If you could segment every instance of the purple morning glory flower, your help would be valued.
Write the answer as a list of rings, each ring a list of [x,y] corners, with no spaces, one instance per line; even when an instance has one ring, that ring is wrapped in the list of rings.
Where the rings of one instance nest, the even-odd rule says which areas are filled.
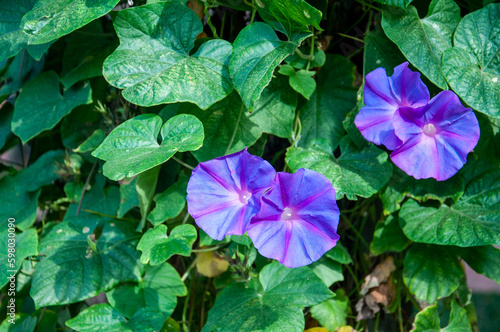
[[[328,179],[320,173],[307,169],[299,169],[295,174],[281,173],[276,174],[275,186],[263,195],[261,201],[261,209],[257,215],[253,217],[248,227],[247,231],[255,246],[263,256],[275,259],[289,268],[304,266],[319,259],[324,253],[336,245],[338,238],[337,229],[340,213],[336,203],[336,193]]]
[[[227,235],[241,235],[245,233],[247,225],[260,208],[260,199],[263,193],[272,185],[276,173],[273,167],[266,161],[259,157],[251,155],[246,149],[236,153],[200,163],[193,171],[187,187],[187,195],[188,211],[195,220],[198,226],[214,239],[221,240]]]
[[[445,180],[451,177],[466,163],[467,155],[477,144],[480,134],[478,121],[472,110],[463,106],[456,94],[450,91],[443,91],[437,95],[424,107],[415,108],[403,107],[394,115],[394,125],[396,134],[404,143],[391,154],[392,161],[405,172],[417,179],[434,178],[439,181]]]
[[[396,149],[402,142],[396,135],[394,131],[393,120],[393,116],[397,109],[404,106],[417,107],[423,106],[427,104],[430,98],[429,92],[427,88],[420,78],[420,73],[411,71],[408,67],[408,61],[394,68],[393,76],[388,77],[384,68],[378,68],[366,75],[365,79],[364,96],[365,107],[362,107],[355,119],[355,124],[365,138],[369,141],[378,145],[382,144],[391,150]]]

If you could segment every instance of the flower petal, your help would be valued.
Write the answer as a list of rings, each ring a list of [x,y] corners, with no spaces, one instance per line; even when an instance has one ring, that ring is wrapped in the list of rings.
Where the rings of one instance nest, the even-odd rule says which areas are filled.
[[[194,169],[188,184],[187,193],[188,211],[195,220],[199,227],[214,239],[221,240],[227,235],[241,235],[245,233],[247,225],[260,208],[260,199],[265,190],[272,186],[276,172],[268,162],[259,157],[249,154],[246,149],[236,153],[201,163]]]
[[[429,102],[430,96],[428,89],[421,79],[419,72],[414,72],[408,68],[408,62],[405,62],[394,68],[394,72],[391,78],[394,93],[398,96],[400,101],[399,106],[409,106],[416,107],[423,106]]]
[[[364,106],[357,115],[355,119],[355,124],[365,139],[377,145],[383,145],[392,150],[396,149],[402,142],[395,134],[393,123],[393,116],[395,112],[395,109],[387,109]]]
[[[263,256],[276,259],[288,267],[298,267],[307,265],[319,259],[323,254],[334,246],[339,238],[338,234],[336,233],[340,214],[336,203],[335,191],[327,178],[316,172],[306,169],[300,169],[295,174],[278,173],[275,180],[276,185],[263,196],[261,202],[261,210],[251,221],[247,230],[256,247]],[[290,210],[289,216],[284,215]]]
[[[443,91],[434,97],[426,106],[418,108],[401,108],[395,113],[394,120],[395,132],[404,142],[402,146],[397,149],[391,154],[391,158],[395,164],[408,174],[413,176],[417,179],[428,178],[432,177],[439,181],[445,180],[457,173],[467,161],[467,155],[477,144],[480,133],[479,125],[476,117],[472,110],[463,106],[457,96],[452,91]],[[434,128],[435,134],[426,134],[424,128],[430,125]]]
[[[386,74],[385,69],[379,68],[366,75],[364,91],[364,102],[366,106],[362,107],[355,119],[355,123],[362,134],[367,140],[378,145],[383,144],[389,149],[393,150],[402,144],[401,138],[397,136],[394,130],[393,119],[394,113],[401,107],[405,107],[409,106],[414,107],[424,106],[429,100],[429,93],[427,88],[420,78],[420,73],[411,71],[408,67],[408,61],[394,68],[394,73],[390,78]]]

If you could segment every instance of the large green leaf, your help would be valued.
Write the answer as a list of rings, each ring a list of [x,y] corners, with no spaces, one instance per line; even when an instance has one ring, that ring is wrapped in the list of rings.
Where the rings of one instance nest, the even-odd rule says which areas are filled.
[[[325,255],[318,260],[309,265],[310,269],[322,280],[324,284],[328,287],[332,286],[336,282],[345,280],[342,271],[342,265],[338,262],[331,259]]]
[[[134,225],[124,221],[104,224],[100,238],[93,240],[89,227],[77,228],[68,222],[59,223],[41,240],[39,250],[44,256],[34,273],[30,293],[34,300],[37,308],[50,305],[59,305],[77,302],[96,295],[111,288],[122,281],[136,281],[141,278],[142,266],[139,262],[139,253],[135,250],[137,235],[134,230]]]
[[[195,116],[183,114],[170,118],[162,127],[162,121],[160,117],[154,114],[143,114],[127,121],[115,128],[98,148],[92,152],[93,156],[106,161],[103,168],[105,176],[113,180],[119,180],[125,177],[131,177],[163,163],[169,159],[178,151],[182,152],[196,150],[201,147],[204,137],[202,124]],[[157,137],[161,130],[162,143],[158,144]]]
[[[261,18],[275,30],[285,34],[292,40],[300,40],[310,35],[311,33],[309,26],[312,26],[318,30],[322,30],[319,24],[323,14],[317,9],[309,4],[304,0],[283,0],[279,1],[267,0],[259,0],[257,9]]]
[[[440,326],[440,316],[437,305],[433,305],[426,308],[417,314],[415,318],[414,327],[411,331],[418,332],[468,332],[472,331],[467,315],[466,309],[462,308],[454,301],[452,303],[452,307],[448,325],[442,329]]]
[[[342,289],[336,291],[336,297],[326,301],[320,304],[315,305],[311,307],[311,313],[312,317],[318,321],[321,325],[329,331],[335,331],[341,327],[346,325],[347,323],[346,319],[348,314],[349,306],[349,301]]]
[[[64,96],[60,93],[58,76],[55,72],[51,71],[39,75],[24,86],[16,101],[15,106],[12,123],[12,130],[25,143],[43,131],[51,129],[66,115],[70,113],[73,108],[80,105],[92,103],[90,84],[87,83],[81,87],[65,91]]]
[[[64,50],[64,54],[62,62],[63,66],[61,74],[61,82],[65,87],[69,87],[79,81],[94,77],[102,76],[102,68],[104,60],[117,48],[118,42],[114,36],[109,36],[104,33],[101,22],[95,21],[69,35],[67,44]]]
[[[363,72],[364,76],[374,70],[380,67],[383,67],[388,75],[392,75],[394,68],[402,63],[406,61],[406,59],[396,45],[387,37],[382,29],[379,27],[374,30],[369,32],[364,39],[365,45],[364,51]]]
[[[39,45],[35,46],[28,46],[29,35],[24,32],[20,26],[22,18],[27,12],[33,8],[37,0],[0,0],[0,60],[15,56],[18,52],[24,48],[35,58],[39,60],[50,44]]]
[[[235,92],[228,96],[228,97],[212,106],[208,110],[204,111],[193,105],[185,104],[181,105],[179,112],[191,114],[202,121],[205,134],[205,139],[202,146],[199,150],[192,152],[195,157],[198,161],[206,161],[226,154],[226,153],[234,153],[254,144],[263,133],[258,126],[251,121],[239,97]]]
[[[370,251],[375,255],[379,255],[387,251],[400,252],[407,248],[411,242],[404,234],[398,222],[397,217],[390,215],[381,222],[378,222],[375,229],[373,239],[370,244]]]
[[[407,10],[395,8],[386,8],[383,12],[382,26],[386,34],[400,49],[407,59],[435,84],[443,89],[447,89],[448,85],[442,74],[441,67],[441,59],[443,52],[451,46],[452,38],[453,33],[460,21],[460,9],[453,0],[434,0],[430,3],[428,13],[425,18],[420,19],[417,9],[413,6],[409,6]]]
[[[1,246],[0,251],[0,258],[5,263],[4,267],[0,272],[0,287],[2,287],[10,281],[7,278],[16,273],[20,268],[25,258],[38,255],[38,246],[37,233],[35,229],[31,228],[21,233],[15,233],[15,236],[9,235],[13,233],[8,231],[8,228],[2,225],[2,230],[0,233],[0,239],[4,245]],[[15,252],[8,253],[9,248],[15,249]]]
[[[137,178],[136,176],[128,181],[123,181],[120,185],[120,205],[117,214],[117,218],[121,218],[129,211],[133,208],[139,206],[139,200],[136,188]]]
[[[73,151],[76,153],[83,153],[90,152],[94,150],[103,142],[106,137],[106,133],[104,130],[100,129],[96,129],[92,134],[75,149]]]
[[[220,39],[204,42],[195,53],[190,55],[197,35],[202,32],[202,24],[196,14],[190,9],[183,5],[161,2],[120,11],[115,20],[114,25],[121,43],[117,50],[104,61],[104,76],[112,85],[124,89],[123,96],[131,102],[138,105],[147,106],[185,101],[194,103],[202,109],[206,109],[229,94],[233,89],[228,69],[232,48],[229,42]]]
[[[142,237],[137,246],[138,250],[142,251],[141,259],[141,263],[146,264],[149,262],[152,266],[161,264],[172,256],[174,255],[189,256],[191,253],[192,246],[197,237],[197,233],[195,227],[189,224],[176,226],[167,237],[167,226],[161,224],[156,227],[148,230]]]
[[[155,193],[157,183],[160,170],[160,166],[156,166],[140,174],[136,183],[136,190],[139,200],[139,205],[141,213],[141,221],[137,231],[142,231],[143,226],[144,226],[152,204],[153,197]]]
[[[145,308],[138,310],[132,318],[128,320],[108,304],[96,304],[82,311],[75,317],[67,321],[66,324],[69,328],[82,332],[102,331],[113,332],[132,332],[159,331],[163,324],[163,315],[157,310],[150,308]]]
[[[56,1],[50,0],[38,0],[34,8],[24,15],[21,24],[25,33],[29,36],[29,44],[41,44],[49,42],[67,34],[106,14],[112,10],[120,0],[60,0]]]
[[[464,175],[466,168],[461,169],[455,176],[445,181],[437,181],[434,179],[425,179],[417,180],[408,175],[398,168],[394,168],[393,175],[388,183],[387,187],[381,191],[381,198],[384,208],[384,214],[390,214],[400,209],[400,205],[403,201],[405,197],[411,197],[419,201],[436,200],[442,203],[450,197],[454,203],[462,196],[465,188],[464,179]]]
[[[177,296],[186,296],[187,290],[178,273],[170,264],[165,263],[155,267],[146,266],[145,270],[145,274],[138,284],[121,284],[106,293],[109,303],[119,312],[127,318],[131,318],[139,309],[149,307],[161,311],[165,320],[172,314],[177,304]]]
[[[399,216],[399,221],[406,236],[414,241],[432,244],[453,245],[464,247],[494,244],[500,244],[500,169],[493,169],[478,176],[469,182],[463,195],[456,204],[449,206],[443,204],[438,208],[421,206],[411,199],[402,206]]]
[[[259,127],[262,132],[285,138],[292,138],[293,124],[298,101],[298,95],[289,85],[285,76],[277,75],[263,91],[260,97],[254,105],[253,111],[249,114],[245,114],[249,119]]]
[[[202,331],[206,332],[215,331],[223,332],[244,331],[295,331],[300,332],[304,330],[304,316],[301,308],[321,303],[334,295],[308,267],[290,269],[283,266],[276,261],[262,268],[258,281],[254,279],[247,287],[242,283],[236,283],[226,288],[218,295],[215,303],[208,315],[208,320]]]
[[[339,242],[337,242],[336,246],[330,250],[325,253],[325,256],[329,258],[342,264],[350,264],[353,262],[351,257],[347,249]]]
[[[443,74],[454,91],[471,106],[478,111],[500,119],[500,42],[498,35],[500,28],[500,4],[491,4],[484,8],[466,15],[458,26],[454,36],[454,47],[444,51],[442,61]]]
[[[245,106],[249,111],[253,111],[254,105],[259,98],[262,92],[271,80],[274,70],[288,55],[293,53],[296,47],[298,47],[302,39],[294,39],[287,41],[282,41],[271,27],[265,23],[257,22],[244,28],[238,35],[233,44],[234,49],[229,66],[230,73],[233,79],[235,89],[237,90],[241,97]]]
[[[460,257],[466,261],[468,265],[478,273],[482,274],[500,284],[500,250],[492,246],[480,246],[482,247],[461,248],[457,248],[457,253]]]
[[[148,216],[148,220],[154,225],[156,226],[169,219],[174,218],[180,214],[186,205],[186,201],[188,177],[184,176],[162,193],[155,195],[154,199],[156,203],[155,207]]]
[[[14,177],[17,187],[26,191],[34,191],[43,186],[48,185],[59,178],[57,171],[58,169],[58,164],[63,163],[65,154],[64,150],[51,150],[38,157],[38,159],[26,168],[20,170]]]
[[[367,147],[360,151],[356,150],[346,136],[340,141],[341,156],[335,159],[331,151],[322,150],[316,147],[307,149],[293,147],[288,149],[286,156],[286,162],[294,172],[300,168],[308,168],[323,174],[331,181],[337,193],[337,200],[346,195],[348,199],[356,199],[356,195],[363,197],[369,197],[374,194],[384,186],[390,178],[392,173],[392,166],[388,159],[387,153],[372,145]]]
[[[327,59],[324,67],[322,67],[317,76],[318,84],[317,89],[310,99],[300,110],[300,118],[302,126],[301,137],[298,144],[302,147],[309,147],[316,142],[323,139],[328,141],[334,149],[338,146],[340,140],[345,134],[343,122],[348,112],[354,108],[356,104],[356,89],[353,85],[355,78],[356,67],[348,60],[344,57],[339,55],[327,55]]]
[[[6,177],[0,181],[0,198],[2,201],[2,208],[0,211],[0,223],[1,227],[6,227],[8,218],[15,216],[16,222],[16,227],[22,230],[28,229],[35,222],[39,195],[40,197],[41,189],[33,192],[28,192],[17,188],[16,183],[12,178]]]
[[[28,37],[19,27],[22,18],[33,6],[36,2],[36,0],[0,0],[0,60],[11,57],[17,54],[21,49],[27,45]]]
[[[10,316],[7,316],[0,326],[0,331],[11,332],[33,332],[37,324],[37,317],[32,316],[24,313],[16,313],[14,320],[15,323],[13,324]]]
[[[280,75],[273,79],[268,87],[263,91],[260,99],[256,102],[252,113],[247,113],[238,94],[233,93],[222,101],[214,105],[205,112],[194,105],[182,104],[178,112],[193,114],[202,121],[206,136],[203,147],[192,153],[198,161],[204,161],[222,156],[227,153],[233,153],[253,145],[261,136],[263,131],[280,137],[288,138],[292,136],[292,132],[295,109],[297,104],[297,94],[289,86],[285,77]]]
[[[430,304],[434,303],[437,299],[448,296],[459,287],[461,278],[464,278],[464,273],[456,255],[454,255],[453,250],[448,247],[431,245],[415,244],[410,247],[405,257],[404,262],[404,267],[403,278],[410,291],[420,300],[424,300]]]
[[[46,185],[59,178],[57,171],[57,163],[62,161],[65,153],[61,150],[53,150],[47,152],[41,156],[31,165],[21,170],[14,176],[6,176],[0,180],[0,199],[2,202],[2,209],[0,209],[0,223],[1,227],[6,227],[8,218],[14,217],[16,220],[16,227],[21,230],[26,230],[34,223],[36,216],[38,200],[40,193],[39,188]]]

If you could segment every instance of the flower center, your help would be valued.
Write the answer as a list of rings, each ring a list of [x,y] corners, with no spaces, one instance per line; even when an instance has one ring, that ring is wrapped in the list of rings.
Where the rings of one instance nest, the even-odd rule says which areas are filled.
[[[436,132],[437,131],[435,126],[431,123],[427,123],[423,128],[423,132],[428,136],[434,136]]]
[[[293,218],[293,212],[291,208],[287,207],[285,207],[285,208],[282,214],[281,213],[281,218],[285,220],[289,220]]]
[[[248,204],[249,199],[252,197],[252,194],[249,192],[245,190],[244,190],[239,193],[239,198],[240,202],[244,204]]]

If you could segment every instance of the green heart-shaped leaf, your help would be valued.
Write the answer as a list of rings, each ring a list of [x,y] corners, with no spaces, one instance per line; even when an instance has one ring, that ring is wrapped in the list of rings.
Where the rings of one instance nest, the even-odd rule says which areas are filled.
[[[500,244],[500,197],[500,170],[494,169],[475,178],[468,184],[462,197],[453,206],[442,205],[438,208],[421,206],[413,200],[409,200],[402,206],[399,216],[399,221],[406,236],[413,241],[432,244],[453,245],[464,247],[494,244]]]
[[[353,85],[355,80],[355,74],[356,68],[352,62],[339,55],[328,55],[326,62],[317,75],[318,83],[317,89],[312,95],[310,99],[304,106],[300,108],[300,118],[302,126],[302,130],[300,139],[298,143],[300,147],[310,147],[315,141],[323,139],[327,141],[335,149],[338,145],[340,140],[345,134],[345,130],[343,126],[343,122],[348,112],[354,108],[356,104],[356,89]]]
[[[410,248],[405,257],[404,262],[404,267],[403,278],[411,293],[415,295],[420,300],[424,300],[432,305],[438,299],[448,296],[459,287],[461,278],[464,278],[464,273],[457,257],[450,248],[441,246],[430,245],[414,244]]]
[[[202,32],[202,22],[192,10],[183,5],[161,2],[119,11],[114,23],[117,34],[120,40],[120,46],[104,62],[104,77],[114,86],[124,89],[123,96],[129,101],[137,105],[146,106],[187,101],[206,109],[229,94],[233,89],[228,68],[232,48],[229,42],[219,39],[206,42],[192,55],[190,53],[197,35]]]
[[[171,118],[162,126],[162,121],[160,117],[154,114],[143,114],[127,121],[115,128],[98,148],[92,152],[93,156],[106,161],[103,168],[105,176],[113,180],[119,180],[125,177],[131,177],[163,163],[169,159],[177,152],[191,151],[196,150],[202,146],[204,136],[202,123],[193,115],[182,114]],[[157,137],[161,130],[162,143],[158,144]]]
[[[5,268],[0,271],[1,282],[0,283],[0,287],[2,287],[9,282],[8,276],[9,278],[12,272],[17,272],[20,268],[25,258],[38,255],[38,242],[36,229],[31,228],[21,233],[17,233],[15,237],[15,258],[14,262],[9,256],[7,244],[12,243],[8,240],[13,238],[9,236],[7,225],[1,227],[4,229],[0,233],[0,239],[7,245],[0,247],[0,257],[5,263]]]
[[[500,40],[497,35],[500,28],[500,4],[492,4],[482,9],[466,15],[458,26],[454,36],[454,47],[444,51],[442,62],[443,73],[453,90],[472,107],[478,111],[493,117],[500,118]]]
[[[409,6],[407,10],[396,8],[388,8],[384,9],[383,14],[382,26],[386,34],[400,49],[407,59],[435,84],[444,90],[448,88],[447,83],[441,72],[441,59],[443,52],[451,46],[453,33],[460,21],[460,7],[452,0],[433,0],[429,6],[428,15],[421,20],[415,6]]]
[[[495,281],[500,285],[500,250],[491,245],[489,246],[485,246],[465,248],[456,248],[457,253],[460,257],[466,261],[469,266],[477,272]]]
[[[283,0],[279,1],[269,0],[259,0],[257,3],[257,9],[261,18],[275,30],[285,34],[292,40],[300,40],[310,35],[311,33],[309,26],[313,26],[318,30],[322,31],[322,30],[319,24],[322,17],[322,12],[303,0]]]
[[[342,289],[336,291],[336,297],[319,304],[311,307],[311,314],[314,319],[318,320],[319,323],[329,331],[336,331],[341,327],[346,325],[347,323],[346,319],[348,314],[349,306],[349,300]]]
[[[12,122],[12,130],[25,143],[43,131],[51,129],[65,116],[71,112],[71,110],[80,105],[92,103],[90,84],[86,83],[81,87],[68,89],[62,96],[59,87],[59,80],[58,76],[55,72],[51,71],[42,74],[33,79],[24,86],[16,101]]]
[[[37,2],[37,0],[0,0],[0,60],[14,56],[21,50],[25,48],[31,56],[37,60],[40,60],[42,56],[50,46],[52,42],[40,45],[28,45],[28,43],[30,36],[26,34],[20,26],[23,16],[32,9]]]
[[[127,318],[131,318],[139,309],[148,307],[161,311],[165,319],[171,315],[177,304],[177,296],[186,296],[187,290],[178,273],[170,264],[166,263],[157,266],[146,266],[144,275],[141,282],[137,284],[121,284],[106,293],[109,302],[113,307]]]
[[[164,318],[161,312],[152,308],[143,308],[138,310],[129,321],[110,305],[106,303],[99,303],[79,312],[77,316],[65,322],[65,324],[72,329],[82,332],[102,331],[113,332],[132,332],[155,331],[159,331],[163,324]]]
[[[214,305],[208,315],[208,320],[202,331],[207,332],[216,330],[220,332],[247,331],[279,331],[302,332],[304,328],[304,316],[302,311],[303,307],[318,304],[331,298],[333,294],[317,276],[307,267],[289,269],[276,262],[264,266],[260,273],[259,280],[252,280],[248,286],[242,283],[237,283],[225,288],[223,292],[218,295]]]
[[[100,17],[105,15],[115,7],[119,0],[102,0],[98,1],[80,0],[60,0],[56,1],[50,0],[38,0],[33,9],[26,13],[22,19],[21,25],[25,34],[29,36],[29,44],[41,44],[50,42],[75,30]]]
[[[154,200],[156,203],[155,207],[148,216],[148,220],[150,220],[152,224],[156,226],[169,219],[174,218],[180,214],[186,205],[186,201],[188,177],[180,177],[178,181],[166,189],[163,193],[155,195]]]
[[[345,194],[348,199],[356,199],[356,195],[363,197],[369,197],[374,194],[386,184],[391,176],[392,172],[392,166],[388,159],[387,153],[372,145],[367,147],[360,151],[356,150],[347,138],[343,138],[340,144],[341,154],[339,158],[335,158],[331,152],[317,148],[312,148],[306,149],[293,147],[288,149],[286,156],[286,162],[294,172],[300,168],[308,168],[323,174],[331,181],[337,193],[337,199],[343,198]]]
[[[234,86],[240,95],[244,104],[249,111],[253,110],[254,104],[259,98],[262,92],[271,80],[274,70],[288,55],[293,53],[296,47],[298,47],[302,39],[296,40],[284,41],[280,40],[273,29],[265,23],[258,22],[245,27],[238,35],[233,44],[234,49],[229,66],[229,69],[234,82]]]
[[[148,230],[142,237],[137,247],[138,250],[142,251],[141,260],[143,264],[159,265],[174,255],[188,256],[191,254],[192,246],[197,237],[197,233],[195,227],[188,224],[184,225],[180,225],[174,228],[169,236],[167,236],[167,226],[161,224],[156,227]]]
[[[289,87],[286,77],[278,75],[262,93],[251,114],[246,111],[239,96],[234,92],[222,101],[215,104],[208,110],[204,111],[193,105],[185,103],[181,105],[178,112],[193,114],[202,121],[206,136],[203,147],[192,153],[198,161],[204,161],[239,151],[254,144],[264,132],[285,138],[291,138],[297,102],[297,94]]]
[[[138,263],[139,254],[135,249],[137,234],[134,230],[135,226],[123,221],[115,223],[108,223],[103,227],[101,237],[93,244],[94,250],[89,245],[91,231],[89,227],[77,228],[68,222],[62,222],[52,228],[50,232],[40,242],[39,252],[45,256],[38,265],[33,276],[30,294],[33,298],[37,308],[52,305],[58,305],[78,302],[110,289],[121,281],[134,281],[140,279],[142,272],[142,265]]]
[[[440,327],[440,322],[441,320],[437,305],[433,305],[426,308],[417,314],[415,318],[413,332],[467,332],[472,331],[466,309],[462,308],[454,301],[451,304],[452,307],[448,325],[444,328]]]

